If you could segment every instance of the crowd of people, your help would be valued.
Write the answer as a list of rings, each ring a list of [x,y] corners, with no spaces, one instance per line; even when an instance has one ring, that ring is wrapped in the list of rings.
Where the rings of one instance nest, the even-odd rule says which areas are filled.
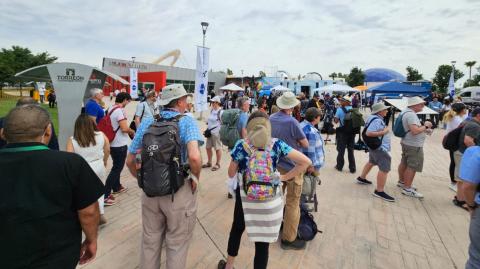
[[[405,196],[421,199],[425,196],[412,184],[416,174],[423,171],[425,141],[434,129],[444,125],[448,136],[458,135],[457,145],[449,149],[451,189],[456,192],[453,204],[471,213],[469,261],[466,268],[480,268],[480,213],[475,209],[480,202],[478,187],[480,183],[480,108],[469,110],[463,103],[435,96],[427,106],[437,112],[427,120],[418,114],[427,104],[421,97],[408,97],[407,109],[401,111],[390,129],[388,120],[394,109],[381,101],[371,104],[371,114],[364,120],[359,108],[361,100],[358,94],[339,96],[314,94],[310,100],[303,94],[295,96],[291,91],[259,97],[255,91],[228,93],[210,98],[211,107],[203,136],[192,114],[193,104],[192,97],[180,83],[163,87],[160,96],[153,90],[144,92],[144,99],[138,103],[132,121],[128,123],[125,107],[133,100],[127,92],[115,92],[114,106],[104,107],[102,90],[93,88],[82,112],[76,120],[73,135],[67,140],[66,151],[59,151],[58,144],[50,145],[56,138],[49,113],[30,98],[22,98],[1,122],[0,166],[7,186],[1,192],[0,214],[5,221],[0,232],[0,238],[17,243],[4,252],[6,268],[36,268],[47,263],[50,268],[75,268],[77,263],[84,264],[96,257],[98,225],[107,225],[105,207],[115,205],[119,196],[129,190],[121,182],[120,175],[125,165],[143,191],[141,199],[142,232],[140,268],[160,268],[162,246],[166,245],[166,268],[184,268],[196,221],[198,187],[202,169],[220,171],[223,147],[228,147],[230,160],[228,168],[228,198],[236,197],[227,250],[228,258],[218,261],[218,269],[233,269],[244,230],[255,245],[254,268],[267,268],[270,244],[280,238],[280,246],[286,250],[297,250],[306,248],[307,241],[298,235],[305,195],[302,191],[307,176],[319,179],[325,163],[325,146],[334,134],[337,153],[334,169],[341,171],[346,165],[344,158],[346,150],[349,173],[356,174],[357,168],[354,151],[356,134],[368,149],[368,161],[354,181],[362,185],[374,184],[367,177],[374,166],[379,166],[373,196],[389,202],[395,202],[395,198],[386,193],[385,186],[392,165],[391,134],[400,138],[401,152],[397,185]],[[207,161],[202,163],[201,147],[205,143]],[[111,157],[113,165],[107,174],[107,161]]]

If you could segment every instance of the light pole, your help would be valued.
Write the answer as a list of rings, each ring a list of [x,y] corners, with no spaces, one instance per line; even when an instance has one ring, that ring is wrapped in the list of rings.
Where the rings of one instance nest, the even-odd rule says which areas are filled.
[[[203,48],[203,58],[201,59],[205,59],[205,42],[207,27],[208,29],[209,23],[207,22],[201,22],[202,31],[203,35],[203,40],[202,44]],[[200,113],[198,120],[203,120],[203,109]],[[206,87],[207,95],[208,93],[208,81]]]

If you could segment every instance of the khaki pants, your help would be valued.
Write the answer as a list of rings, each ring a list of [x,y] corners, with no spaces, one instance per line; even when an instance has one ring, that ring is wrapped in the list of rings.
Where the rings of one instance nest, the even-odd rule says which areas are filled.
[[[166,248],[166,269],[184,269],[186,265],[186,260],[191,239],[196,221],[197,201],[197,193],[192,194],[190,182],[188,179],[185,184],[175,193],[173,203],[171,195],[159,197],[148,197],[143,192],[142,199],[142,216],[143,230],[141,248],[141,255],[140,268],[145,269],[159,269],[161,262],[161,250],[164,240]]]
[[[300,218],[300,209],[299,207],[303,181],[303,174],[298,176],[287,181],[283,182],[283,188],[284,194],[286,188],[286,197],[284,217],[283,227],[282,234],[282,239],[292,242],[296,239],[297,235],[298,226]],[[277,168],[282,175],[287,173],[289,171],[279,168]]]

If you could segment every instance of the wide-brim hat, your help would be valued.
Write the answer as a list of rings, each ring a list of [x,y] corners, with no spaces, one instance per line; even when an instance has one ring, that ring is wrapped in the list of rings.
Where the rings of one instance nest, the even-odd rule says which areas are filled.
[[[372,110],[371,114],[377,114],[377,113],[390,108],[390,106],[386,106],[384,103],[380,102],[378,103],[376,103],[372,105]]]
[[[347,102],[351,103],[352,101],[352,100],[349,96],[345,96],[341,98],[341,100]]]
[[[160,99],[158,100],[158,104],[162,106],[164,106],[168,104],[172,101],[181,98],[185,96],[192,96],[192,94],[187,93],[183,85],[181,84],[173,84],[163,87],[162,89],[162,93]]]
[[[408,107],[424,103],[426,102],[420,97],[416,96],[414,97],[412,97],[408,98],[408,102],[407,105]]]
[[[213,102],[220,104],[221,104],[221,100],[219,96],[216,96],[210,100],[211,103],[215,103]]]
[[[276,102],[277,106],[281,109],[289,109],[293,108],[299,104],[300,102],[292,92],[284,92],[277,100]]]

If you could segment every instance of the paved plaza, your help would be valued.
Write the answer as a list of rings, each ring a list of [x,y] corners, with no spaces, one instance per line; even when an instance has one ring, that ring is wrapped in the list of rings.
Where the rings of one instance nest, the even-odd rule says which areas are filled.
[[[432,136],[428,137],[424,148],[425,152],[424,172],[416,176],[414,184],[426,197],[422,200],[403,196],[396,184],[398,178],[397,169],[401,150],[398,138],[392,137],[392,170],[386,183],[386,192],[397,198],[394,204],[372,197],[374,186],[356,185],[355,180],[368,158],[368,154],[361,151],[355,151],[358,174],[351,174],[347,171],[339,172],[334,169],[336,154],[335,146],[332,142],[326,146],[326,164],[321,170],[322,185],[316,188],[319,199],[319,210],[313,214],[318,225],[323,234],[319,234],[303,251],[281,250],[279,242],[270,245],[269,268],[389,268],[420,268],[463,268],[467,259],[469,214],[452,204],[453,192],[448,188],[450,180],[448,175],[449,155],[440,144],[445,130],[435,130]],[[228,199],[226,193],[227,167],[230,159],[225,146],[220,170],[214,172],[203,168],[200,183],[197,222],[187,261],[187,268],[216,268],[218,260],[226,256],[228,238],[233,216],[234,200]],[[112,268],[138,268],[142,225],[141,220],[140,198],[141,192],[135,180],[124,168],[121,181],[130,190],[118,196],[116,205],[106,208],[107,225],[99,230],[97,259],[82,268],[89,269]],[[244,233],[235,268],[253,268],[254,245]],[[127,108],[130,120],[137,103],[133,101]],[[374,168],[368,177],[374,181],[378,169]],[[201,147],[202,155],[206,161],[205,147]],[[199,123],[201,130],[205,129],[205,123]]]

